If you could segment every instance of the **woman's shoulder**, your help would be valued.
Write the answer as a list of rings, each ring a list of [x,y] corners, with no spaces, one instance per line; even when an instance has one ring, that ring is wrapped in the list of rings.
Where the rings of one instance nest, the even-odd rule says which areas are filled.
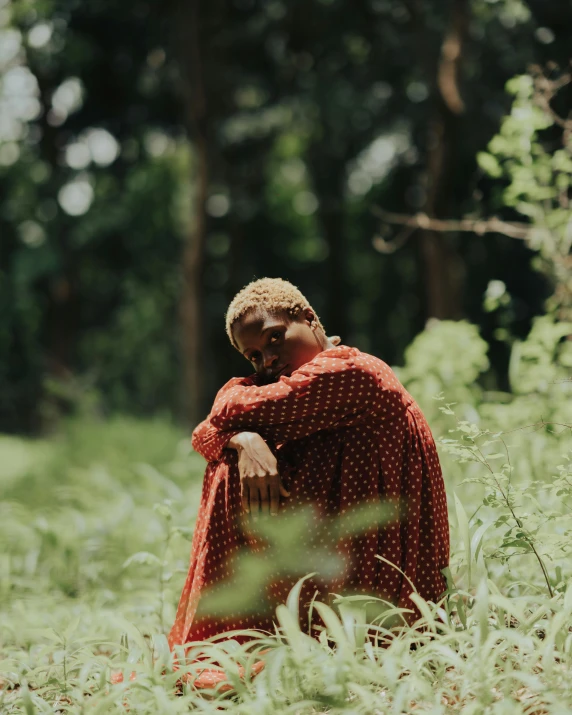
[[[229,395],[239,388],[254,386],[256,382],[254,374],[253,376],[241,377],[234,377],[227,381],[219,390],[214,400],[213,408],[215,408],[227,399]]]
[[[368,353],[362,351],[357,348],[341,344],[322,352],[312,361],[318,369],[321,367],[327,371],[348,370],[353,370],[370,374],[383,378],[395,378],[395,373],[384,361],[377,357]]]
[[[388,364],[378,357],[362,351],[357,348],[344,345],[340,345],[320,353],[315,360],[314,372],[349,372],[373,383],[381,390],[403,394],[404,388],[396,374]]]

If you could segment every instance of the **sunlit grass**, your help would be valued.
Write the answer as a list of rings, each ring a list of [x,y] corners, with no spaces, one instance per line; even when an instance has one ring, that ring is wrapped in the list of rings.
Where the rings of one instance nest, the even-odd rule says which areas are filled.
[[[438,604],[417,603],[423,617],[416,627],[395,628],[395,612],[381,609],[379,618],[366,625],[366,601],[342,598],[334,605],[314,604],[322,630],[315,639],[299,631],[296,588],[276,613],[276,634],[255,634],[246,645],[235,639],[193,645],[186,659],[180,650],[176,664],[165,640],[188,566],[189,540],[200,494],[203,465],[178,430],[165,423],[116,420],[106,423],[71,422],[56,438],[34,442],[5,437],[0,440],[0,461],[7,467],[1,511],[0,628],[1,670],[0,713],[138,713],[229,712],[234,714],[323,713],[560,713],[572,712],[572,593],[569,564],[541,542],[555,596],[550,597],[534,556],[515,553],[504,561],[496,556],[507,525],[487,524],[487,514],[499,517],[499,507],[482,506],[484,484],[460,485],[464,477],[475,473],[474,463],[460,464],[444,456],[451,506],[453,584],[449,597]],[[552,464],[533,495],[542,509],[556,509],[550,485],[567,476],[556,468],[570,444],[569,436],[517,434],[510,446],[518,461],[531,448],[530,463]],[[558,546],[571,524],[561,517],[545,523],[534,535]],[[198,689],[192,684],[206,667],[225,669],[226,683],[208,691]],[[529,484],[521,473],[514,488],[518,514],[532,513],[524,501]],[[263,658],[266,668],[250,678],[253,666]],[[124,672],[124,683],[111,684],[111,674]],[[533,440],[544,440],[539,452]]]

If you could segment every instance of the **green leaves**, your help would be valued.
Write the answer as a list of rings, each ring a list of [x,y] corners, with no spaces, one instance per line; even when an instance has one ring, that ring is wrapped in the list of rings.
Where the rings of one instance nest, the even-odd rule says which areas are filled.
[[[541,260],[538,265],[554,283],[555,293],[548,305],[550,311],[562,311],[564,316],[572,316],[572,288],[569,255],[572,238],[570,231],[570,199],[569,190],[572,183],[572,152],[567,131],[562,131],[565,122],[554,110],[557,94],[566,83],[564,77],[554,80],[536,71],[534,77],[526,75],[515,77],[507,83],[507,89],[515,98],[509,115],[504,118],[499,132],[489,143],[488,152],[481,152],[477,158],[480,166],[490,177],[504,180],[503,202],[513,207],[530,222],[531,230],[525,239],[531,248],[539,252]],[[560,148],[555,142],[560,136]]]
[[[522,396],[514,397],[515,404],[488,402],[489,429],[464,418],[444,442],[452,451],[442,459],[450,487],[452,556],[447,595],[439,605],[414,597],[421,616],[417,631],[404,621],[404,610],[365,595],[338,596],[333,603],[314,603],[315,639],[300,629],[298,604],[305,573],[275,615],[280,635],[236,632],[230,640],[192,644],[187,663],[181,648],[176,672],[158,616],[158,594],[164,592],[164,626],[169,626],[185,575],[190,544],[178,535],[190,536],[189,524],[200,497],[200,475],[195,471],[188,489],[190,463],[177,450],[177,438],[156,424],[136,426],[132,423],[90,424],[92,444],[83,428],[69,434],[69,452],[39,444],[22,460],[13,439],[0,442],[10,460],[11,509],[2,509],[2,528],[12,536],[10,569],[2,568],[8,596],[0,615],[4,659],[0,705],[2,712],[52,712],[54,708],[117,715],[129,710],[141,714],[203,712],[215,715],[222,708],[231,715],[328,712],[355,713],[427,711],[445,712],[453,708],[478,713],[503,701],[516,714],[528,712],[534,702],[551,715],[572,709],[567,679],[572,663],[569,628],[572,596],[570,537],[572,506],[572,450],[570,430],[557,434],[545,428],[512,432],[526,414]],[[86,583],[76,597],[65,597],[57,589],[57,562],[66,552],[94,565],[104,563],[108,572],[119,567],[120,577],[105,572]],[[231,698],[218,688],[201,694],[190,684],[176,685],[183,672],[194,679],[204,668],[223,669],[233,689]],[[272,520],[267,538],[286,548],[294,536],[303,542],[307,520],[287,522]],[[384,518],[384,511],[364,511],[354,513],[341,530],[359,530]],[[556,597],[549,598],[531,544],[547,562]],[[74,516],[58,515],[62,499],[77,498],[90,485],[88,499],[77,501]],[[23,556],[39,542],[42,551],[33,568],[26,576]],[[243,594],[242,588],[221,591],[221,598],[234,608]],[[449,429],[458,406],[447,403],[450,414],[438,413]],[[138,464],[141,450],[145,450],[146,467],[127,468],[127,458]],[[531,400],[534,411],[546,408],[544,393]],[[513,470],[502,469],[504,447],[505,440]],[[264,660],[265,670],[251,678],[253,663]],[[110,685],[110,673],[122,672],[124,683]],[[44,481],[29,481],[36,462]],[[557,333],[541,334],[550,346]],[[171,581],[159,582],[167,573],[176,573]],[[160,434],[156,453],[150,441]],[[98,468],[84,466],[97,458]],[[515,522],[509,503],[522,525]]]
[[[144,552],[138,552],[130,556],[124,563],[122,568],[127,568],[133,564],[139,565],[143,565],[156,566],[161,565],[161,560],[157,556],[151,553],[143,551]]]
[[[477,161],[482,170],[494,178],[498,178],[503,174],[502,169],[496,157],[492,154],[484,152],[479,152],[477,155]]]
[[[463,543],[465,556],[465,560],[468,570],[468,587],[470,590],[471,584],[471,571],[472,565],[471,542],[469,530],[469,521],[462,505],[456,494],[454,494],[455,506],[457,519],[458,531]]]

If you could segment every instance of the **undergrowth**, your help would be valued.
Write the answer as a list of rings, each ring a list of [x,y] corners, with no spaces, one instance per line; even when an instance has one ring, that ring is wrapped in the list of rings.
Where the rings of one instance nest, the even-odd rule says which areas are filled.
[[[395,626],[395,611],[385,611],[371,623],[366,622],[367,600],[340,597],[332,607],[315,602],[323,630],[318,638],[309,638],[297,626],[297,590],[277,609],[275,634],[253,634],[246,645],[237,637],[194,645],[186,663],[180,652],[177,670],[165,641],[185,577],[204,464],[178,429],[163,421],[147,422],[118,418],[104,422],[72,421],[48,441],[0,438],[3,495],[0,524],[0,654],[0,712],[5,713],[138,713],[227,712],[235,714],[314,713],[562,713],[572,711],[572,569],[570,559],[572,527],[572,342],[564,339],[570,330],[543,317],[512,359],[512,394],[488,393],[478,386],[478,376],[486,367],[486,348],[471,325],[442,323],[420,336],[411,347],[400,376],[425,411],[439,445],[449,498],[452,550],[448,593],[437,605],[416,599],[423,618],[416,628]],[[191,681],[209,662],[224,669],[232,690],[197,691]],[[252,667],[263,656],[267,666],[255,677],[248,677]],[[124,683],[111,684],[114,670],[125,673]]]

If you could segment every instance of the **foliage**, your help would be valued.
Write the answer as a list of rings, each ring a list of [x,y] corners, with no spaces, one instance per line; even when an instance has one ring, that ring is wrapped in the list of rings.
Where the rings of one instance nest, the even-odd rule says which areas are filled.
[[[176,672],[165,638],[185,576],[203,465],[169,419],[100,418],[115,408],[149,413],[176,407],[178,394],[177,331],[181,241],[189,231],[193,157],[180,128],[185,114],[184,64],[171,42],[175,3],[134,2],[124,6],[61,0],[0,2],[0,105],[10,113],[0,126],[1,264],[0,273],[0,421],[10,431],[35,428],[42,413],[55,429],[50,439],[0,438],[4,493],[0,513],[0,709],[7,713],[216,712],[245,713],[557,713],[571,711],[572,601],[570,549],[572,494],[572,327],[555,315],[567,301],[569,233],[570,148],[554,117],[551,90],[528,77],[512,80],[513,110],[478,161],[491,178],[485,190],[506,182],[500,203],[531,221],[530,244],[556,285],[549,315],[528,323],[538,307],[523,269],[524,340],[514,340],[516,317],[505,325],[511,337],[510,392],[501,392],[485,373],[491,357],[475,324],[435,322],[408,347],[400,377],[423,408],[438,440],[450,502],[452,545],[449,593],[440,604],[416,603],[423,616],[418,628],[389,629],[387,611],[369,624],[369,602],[340,596],[334,608],[314,603],[325,628],[319,639],[310,639],[297,628],[297,587],[277,612],[277,635],[197,645]],[[408,343],[424,318],[417,259],[409,248],[387,260],[372,253],[370,203],[377,200],[417,211],[426,191],[432,77],[425,74],[438,55],[449,18],[443,3],[423,3],[421,17],[413,17],[410,4],[381,2],[241,2],[203,4],[208,26],[226,30],[205,38],[211,159],[205,280],[210,384],[215,387],[236,368],[216,333],[228,294],[256,273],[280,273],[296,281],[334,321],[352,317],[345,339],[390,358]],[[543,14],[533,1],[475,2],[465,69],[467,112],[454,199],[473,208],[474,156],[493,136],[504,107],[503,83],[539,54],[531,31]],[[515,272],[513,257],[530,256],[497,243],[476,273],[472,314],[481,319],[484,286]],[[223,668],[234,691],[202,694],[179,679],[210,664]],[[248,673],[265,649],[266,668],[257,677],[240,679],[240,666]],[[325,294],[319,290],[334,266],[344,268]],[[120,668],[126,677],[122,685],[111,685],[110,672]],[[489,290],[485,311],[504,304]],[[64,411],[76,412],[76,419],[54,420]],[[566,36],[549,51],[569,49]]]
[[[127,410],[137,414],[180,408],[179,303],[182,283],[181,253],[192,222],[196,164],[189,126],[188,36],[177,42],[178,31],[189,26],[176,14],[191,3],[138,0],[115,7],[102,0],[2,0],[0,7],[0,98],[3,120],[0,130],[0,307],[0,425],[7,431],[37,431],[62,413],[72,412],[77,401],[49,392],[55,381],[86,385],[104,410]],[[414,240],[390,257],[376,253],[370,241],[379,227],[369,208],[375,202],[409,212],[420,210],[426,195],[436,61],[450,20],[450,4],[372,1],[238,1],[201,3],[201,46],[208,113],[207,250],[202,271],[207,334],[200,344],[205,357],[207,398],[240,367],[226,344],[221,318],[231,294],[255,275],[282,275],[300,285],[325,320],[329,332],[395,363],[425,321],[424,270]],[[474,209],[475,156],[493,136],[507,104],[503,83],[530,63],[568,52],[568,37],[542,44],[533,33],[547,11],[516,0],[472,2],[471,30],[463,51],[462,93],[466,106],[452,197],[456,206]],[[521,309],[508,319],[507,331],[523,335],[541,306],[543,281],[530,282],[529,255],[514,243],[488,242],[484,257],[480,238],[466,243],[466,310],[473,322],[486,325],[481,299],[488,281],[516,273],[523,278],[508,287]],[[500,375],[507,367],[495,352],[490,359]],[[567,2],[553,1],[558,25]],[[491,181],[479,181],[479,190],[489,191]]]
[[[146,25],[142,33],[143,18],[129,12],[131,30],[125,33],[123,13],[115,12],[104,23],[105,9],[101,3],[85,9],[65,0],[42,2],[3,2],[0,14],[0,33],[4,50],[0,58],[0,99],[4,121],[0,130],[0,183],[2,187],[0,301],[3,308],[3,324],[0,333],[0,421],[11,431],[30,430],[49,425],[53,417],[70,410],[69,400],[51,392],[49,382],[70,383],[76,373],[91,385],[105,406],[150,413],[159,407],[175,409],[178,401],[176,309],[179,289],[177,268],[184,225],[181,219],[189,204],[180,201],[180,191],[187,188],[188,148],[159,129],[172,106],[166,99],[165,67],[160,53],[147,61],[150,50],[146,43],[160,43],[161,24]],[[104,43],[112,46],[111,52],[99,52]]]
[[[513,208],[532,223],[527,241],[532,248],[538,252],[537,267],[552,277],[556,291],[549,304],[550,309],[559,311],[560,315],[570,318],[572,307],[572,286],[570,254],[572,247],[571,203],[572,199],[572,124],[558,115],[558,107],[554,107],[556,95],[570,82],[566,76],[551,80],[535,70],[537,74],[516,76],[507,83],[507,91],[515,97],[510,114],[503,120],[500,131],[489,143],[488,152],[481,152],[478,156],[479,164],[490,176],[507,180],[502,198],[504,204]]]
[[[398,376],[419,403],[431,424],[439,417],[439,406],[434,397],[446,393],[447,398],[459,405],[465,418],[473,419],[475,415],[475,406],[481,400],[482,392],[477,383],[479,377],[489,366],[487,355],[487,344],[480,336],[477,327],[462,321],[431,321],[424,332],[418,335],[405,352],[406,363],[404,367],[397,369]],[[458,359],[462,355],[464,360]]]
[[[442,458],[445,474],[458,486],[455,491],[473,502],[479,498],[483,500],[473,517],[471,528],[477,539],[472,545],[473,557],[487,543],[491,544],[487,556],[507,559],[517,554],[534,553],[537,538],[539,555],[548,562],[552,570],[549,589],[560,581],[556,574],[567,568],[569,532],[572,528],[563,480],[569,472],[570,449],[572,436],[572,380],[572,342],[566,339],[572,332],[572,326],[545,316],[537,319],[527,339],[514,345],[511,360],[511,378],[512,394],[486,392],[473,383],[478,370],[485,366],[481,339],[471,326],[461,324],[437,325],[417,338],[407,352],[411,361],[401,372],[401,377],[429,416],[433,430],[441,435]],[[443,394],[449,404],[442,407]],[[448,364],[454,366],[452,372],[446,369]],[[470,380],[469,386],[463,384],[464,378]],[[516,547],[516,551],[509,549],[509,543]]]
[[[568,677],[572,654],[569,624],[572,616],[570,550],[572,491],[572,412],[569,341],[560,339],[566,327],[544,317],[516,350],[514,378],[522,388],[511,395],[488,393],[466,384],[487,362],[481,339],[470,325],[434,325],[412,345],[402,375],[419,401],[437,406],[430,421],[439,445],[450,502],[452,549],[449,597],[439,604],[418,603],[422,613],[421,629],[389,629],[387,610],[368,626],[372,638],[365,637],[372,601],[341,597],[333,607],[315,603],[325,630],[317,641],[306,637],[297,626],[297,589],[277,612],[277,636],[259,636],[242,645],[236,640],[194,645],[189,662],[174,671],[165,638],[186,572],[190,534],[200,492],[201,461],[168,423],[116,419],[110,422],[70,421],[61,434],[40,442],[4,436],[0,442],[2,461],[7,467],[0,534],[3,548],[0,633],[3,658],[1,699],[3,712],[121,712],[125,706],[139,713],[198,711],[324,713],[424,712],[559,713],[572,708]],[[205,694],[177,682],[185,672],[191,679],[208,664],[225,670],[235,692]],[[452,373],[434,368],[446,335]],[[239,678],[239,665],[248,671],[263,656],[267,668],[254,678]],[[456,406],[433,398],[436,385],[459,397]],[[110,671],[123,671],[125,684],[109,685]],[[133,670],[137,680],[126,680]]]

